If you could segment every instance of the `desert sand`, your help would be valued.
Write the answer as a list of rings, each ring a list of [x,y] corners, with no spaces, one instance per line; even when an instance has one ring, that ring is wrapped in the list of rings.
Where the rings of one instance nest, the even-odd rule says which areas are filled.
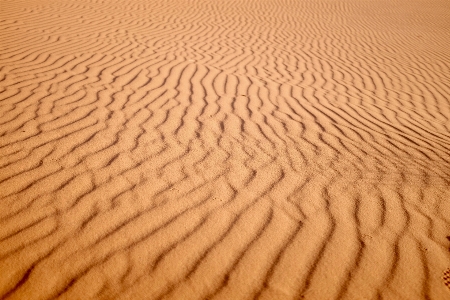
[[[450,98],[450,5],[448,0],[33,0],[0,0],[0,298],[10,299],[450,299]]]

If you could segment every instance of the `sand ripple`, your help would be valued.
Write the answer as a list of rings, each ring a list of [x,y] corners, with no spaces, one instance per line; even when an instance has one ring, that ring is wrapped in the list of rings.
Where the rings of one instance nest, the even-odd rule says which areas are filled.
[[[120,299],[301,299],[445,299],[450,297],[448,270],[450,263],[450,160],[450,10],[447,0],[380,1],[282,0],[172,0],[164,1],[72,0],[0,1],[0,298],[15,299]]]

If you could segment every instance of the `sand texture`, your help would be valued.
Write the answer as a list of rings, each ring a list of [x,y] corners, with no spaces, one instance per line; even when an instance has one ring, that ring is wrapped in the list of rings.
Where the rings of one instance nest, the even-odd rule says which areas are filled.
[[[450,2],[446,0],[26,0],[0,0],[0,299],[359,299],[450,299],[450,158]]]

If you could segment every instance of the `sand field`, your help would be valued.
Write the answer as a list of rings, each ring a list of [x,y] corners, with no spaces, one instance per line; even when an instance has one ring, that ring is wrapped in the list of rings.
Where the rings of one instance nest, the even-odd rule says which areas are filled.
[[[0,0],[0,299],[436,299],[450,299],[450,4],[447,0],[97,0]]]

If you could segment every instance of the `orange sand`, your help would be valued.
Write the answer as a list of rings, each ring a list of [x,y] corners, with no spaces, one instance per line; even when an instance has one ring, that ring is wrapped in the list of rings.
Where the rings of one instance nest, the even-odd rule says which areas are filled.
[[[267,0],[0,0],[0,298],[18,299],[270,299],[450,299],[450,290],[443,277],[450,264],[450,156],[450,9],[449,0]]]

